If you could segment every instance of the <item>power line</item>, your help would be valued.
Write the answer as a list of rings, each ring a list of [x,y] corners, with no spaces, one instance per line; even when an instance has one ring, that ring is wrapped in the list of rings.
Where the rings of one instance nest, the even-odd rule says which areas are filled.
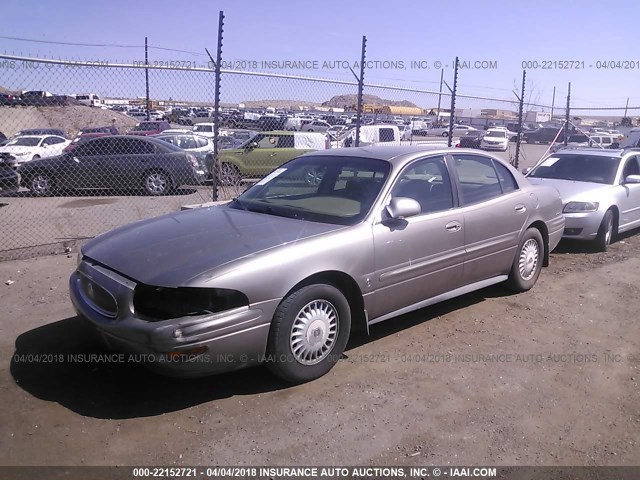
[[[0,39],[4,39],[37,43],[71,46],[96,47],[132,48],[144,48],[144,45],[124,45],[108,43],[110,44],[95,44],[71,42],[52,41],[6,36],[0,36]],[[197,55],[206,56],[206,54],[197,52],[177,49],[155,46],[149,45],[148,48],[152,48],[158,50],[186,53]]]

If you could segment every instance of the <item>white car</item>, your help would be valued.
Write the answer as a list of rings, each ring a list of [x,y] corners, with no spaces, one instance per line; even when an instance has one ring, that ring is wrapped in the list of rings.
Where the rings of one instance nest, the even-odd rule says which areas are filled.
[[[17,137],[11,140],[4,146],[0,148],[0,154],[7,153],[13,158],[10,164],[16,166],[23,163],[40,158],[44,158],[56,156],[62,154],[65,147],[71,143],[71,140],[55,135],[29,135]]]
[[[480,148],[484,150],[493,150],[506,151],[508,148],[509,140],[509,136],[506,129],[498,129],[490,128],[485,134],[482,138]]]
[[[300,131],[311,132],[316,132],[325,133],[331,126],[329,123],[321,120],[316,120],[306,124],[301,127]]]
[[[406,141],[408,141],[412,139],[412,129],[411,125],[398,125],[398,126],[400,133],[400,139]]]
[[[489,129],[494,130],[500,130],[505,131],[509,139],[515,140],[517,136],[517,132],[510,131],[507,127],[503,126],[496,126]]]
[[[473,127],[466,125],[461,125],[453,124],[453,136],[460,136],[465,134],[470,131],[476,131],[477,129]],[[432,136],[437,136],[448,137],[449,133],[449,126],[441,127],[432,128],[427,131],[427,135]]]

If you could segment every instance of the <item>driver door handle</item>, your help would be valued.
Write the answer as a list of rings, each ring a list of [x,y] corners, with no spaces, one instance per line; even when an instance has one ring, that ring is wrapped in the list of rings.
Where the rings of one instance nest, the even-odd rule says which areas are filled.
[[[522,213],[526,212],[526,208],[525,205],[521,204],[519,204],[514,207],[516,213]]]
[[[456,232],[462,229],[462,225],[460,222],[456,221],[453,221],[446,224],[445,228],[449,231],[452,232]]]

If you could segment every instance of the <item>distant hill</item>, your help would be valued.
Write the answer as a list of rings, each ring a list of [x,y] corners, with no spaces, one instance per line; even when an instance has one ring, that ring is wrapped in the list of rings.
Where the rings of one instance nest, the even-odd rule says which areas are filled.
[[[363,103],[369,105],[380,105],[410,107],[420,108],[417,105],[406,100],[398,101],[383,99],[375,95],[363,94]],[[353,94],[348,95],[340,95],[332,97],[331,99],[323,103],[322,106],[329,107],[343,108],[357,105],[357,95]]]

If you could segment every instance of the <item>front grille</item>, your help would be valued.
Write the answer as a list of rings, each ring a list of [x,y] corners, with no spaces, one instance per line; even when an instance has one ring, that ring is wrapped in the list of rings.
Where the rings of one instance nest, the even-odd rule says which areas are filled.
[[[88,305],[97,312],[102,315],[109,318],[115,318],[117,315],[117,303],[114,297],[108,291],[80,272],[79,271],[80,291],[83,298]]]

